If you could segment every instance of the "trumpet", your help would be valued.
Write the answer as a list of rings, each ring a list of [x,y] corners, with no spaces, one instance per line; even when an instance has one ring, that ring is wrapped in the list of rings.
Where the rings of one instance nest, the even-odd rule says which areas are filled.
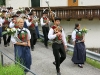
[[[33,21],[34,23],[39,22],[39,18],[33,18]]]
[[[56,26],[56,28],[54,30],[55,33],[62,32],[62,27],[58,26]]]

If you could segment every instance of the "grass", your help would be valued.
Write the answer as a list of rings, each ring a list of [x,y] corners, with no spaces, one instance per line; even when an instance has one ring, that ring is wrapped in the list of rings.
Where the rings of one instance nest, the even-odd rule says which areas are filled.
[[[86,58],[86,62],[91,65],[99,69],[100,69],[100,62],[97,61],[90,58]]]
[[[0,75],[24,75],[24,69],[22,68],[18,65],[10,64],[12,65],[4,66],[0,65]]]

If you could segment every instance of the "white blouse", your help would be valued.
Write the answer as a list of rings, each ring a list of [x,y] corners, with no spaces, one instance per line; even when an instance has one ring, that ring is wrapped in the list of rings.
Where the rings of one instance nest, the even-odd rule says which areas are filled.
[[[76,33],[75,29],[72,33],[72,40],[75,41],[76,39]]]
[[[13,35],[11,36],[11,40],[13,44],[16,44],[17,42],[15,38],[13,37],[15,36],[19,36],[18,35],[17,29],[16,32],[14,36]],[[31,35],[29,30],[26,28],[21,29],[24,30],[28,31],[27,32],[28,36],[27,40],[30,40],[31,39]],[[22,30],[20,29],[18,28],[18,31]]]
[[[74,43],[76,39],[76,33],[78,30],[76,28],[72,33],[72,39]],[[79,30],[79,31],[80,31],[81,30]]]

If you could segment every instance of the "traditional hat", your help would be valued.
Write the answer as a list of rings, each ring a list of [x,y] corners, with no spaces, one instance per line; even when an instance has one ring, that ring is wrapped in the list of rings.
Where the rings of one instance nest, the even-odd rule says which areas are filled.
[[[7,7],[8,10],[13,9],[13,7]]]
[[[49,12],[45,11],[41,14],[49,14],[47,13]]]
[[[21,11],[17,11],[16,14],[21,14],[22,12]]]
[[[11,7],[7,7],[8,11],[10,8]]]
[[[27,15],[33,15],[33,13],[31,12]]]
[[[2,12],[8,12],[6,10],[2,10]]]
[[[42,14],[48,14],[48,9],[47,8],[43,8],[43,10]]]
[[[17,15],[16,14],[12,16],[12,18],[17,17],[19,16]]]
[[[11,9],[13,9],[13,7],[8,7]]]

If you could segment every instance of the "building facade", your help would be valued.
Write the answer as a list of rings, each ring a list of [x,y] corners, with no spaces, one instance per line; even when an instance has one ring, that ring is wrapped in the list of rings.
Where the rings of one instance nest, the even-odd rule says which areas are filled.
[[[99,6],[100,4],[100,0],[49,0],[49,5],[52,7],[57,6],[55,7],[60,6]],[[11,6],[15,8],[18,8],[18,6],[21,7],[29,7],[33,6],[38,7],[46,7],[47,5],[45,1],[47,0],[5,0],[6,2],[5,1],[6,5],[7,6]]]
[[[100,20],[98,19],[89,20],[87,19],[83,19],[80,21],[79,21],[76,19],[72,19],[69,21],[63,20],[61,23],[62,27],[64,27],[65,32],[66,36],[71,35],[72,30],[73,31],[75,23],[80,23],[82,28],[84,28],[84,27],[88,29],[89,29],[89,30],[85,37],[85,41],[86,41],[85,43],[87,48],[100,48],[100,38],[99,40],[100,34],[99,35],[100,29]],[[49,0],[49,4],[51,7],[64,6],[96,6],[100,5],[100,0]],[[11,6],[15,8],[13,9],[18,9],[20,7],[29,7],[33,6],[38,7],[47,7],[47,5],[45,1],[46,0],[19,0],[21,1],[17,0],[6,0],[6,6]],[[40,28],[41,30],[41,25]]]

